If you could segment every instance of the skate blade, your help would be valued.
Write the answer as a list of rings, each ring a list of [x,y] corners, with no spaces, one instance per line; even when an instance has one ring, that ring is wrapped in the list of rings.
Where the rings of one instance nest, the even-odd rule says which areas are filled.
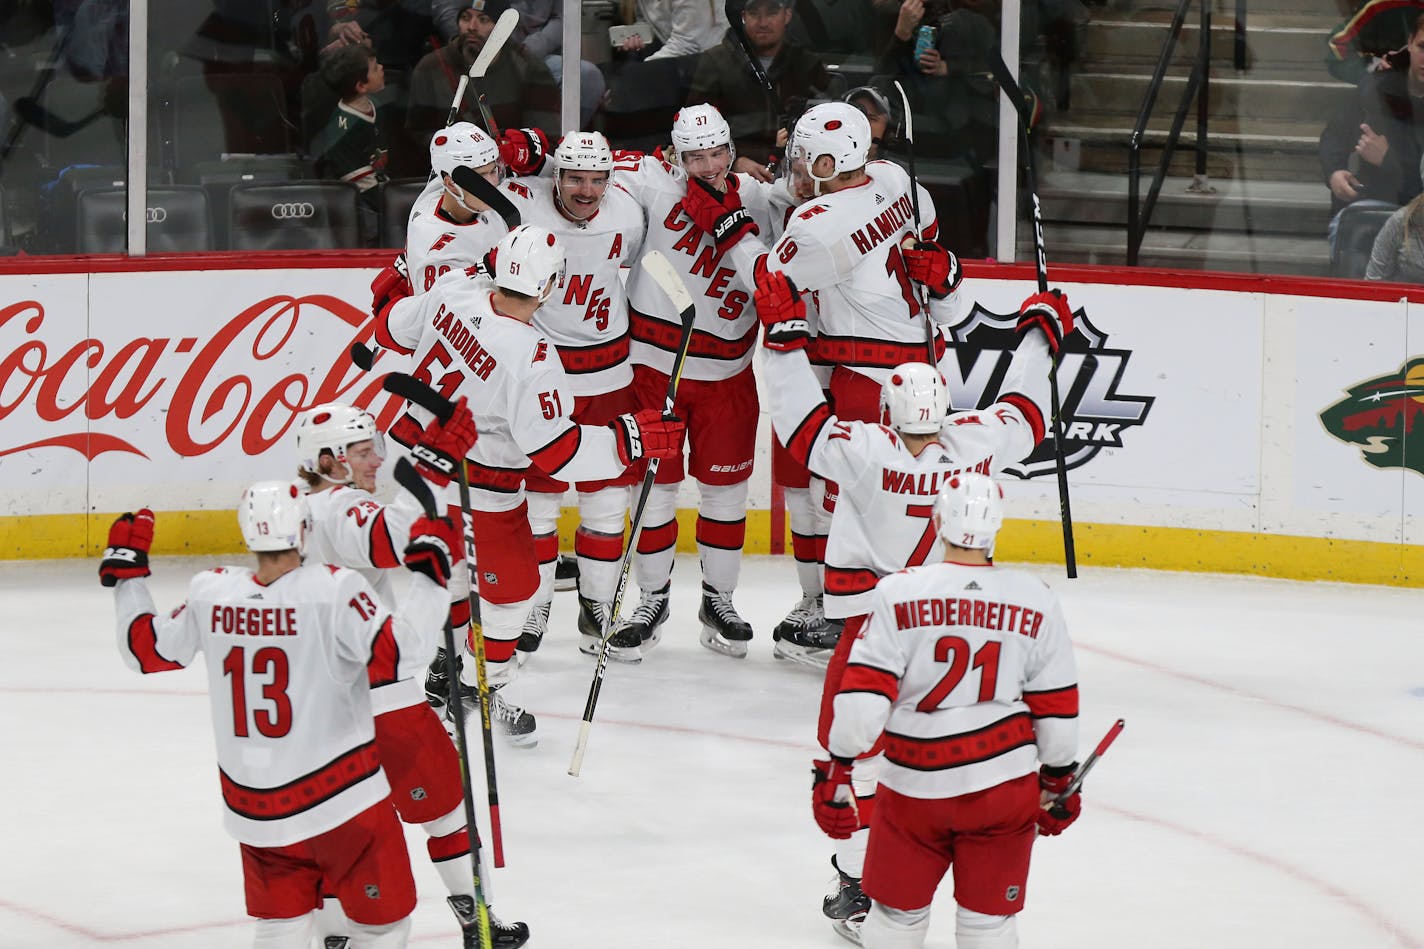
[[[773,655],[775,659],[786,660],[791,663],[822,671],[828,668],[833,650],[807,650],[794,645],[788,644],[784,641],[777,641],[773,647]]]
[[[506,743],[512,747],[522,749],[532,749],[538,746],[539,740],[537,733],[533,733],[522,735],[513,735],[502,732],[496,732]]]
[[[703,646],[714,652],[733,658],[745,658],[748,651],[747,641],[730,641],[720,637],[712,627],[704,627],[699,640]]]
[[[851,943],[858,945],[862,945],[860,932],[864,919],[863,914],[847,919],[837,919],[832,921],[832,927],[836,933]]]
[[[607,652],[610,660],[626,664],[633,665],[640,663],[642,659],[641,649],[632,647],[620,647],[609,645]],[[602,639],[598,637],[581,634],[579,651],[592,657],[598,656]]]

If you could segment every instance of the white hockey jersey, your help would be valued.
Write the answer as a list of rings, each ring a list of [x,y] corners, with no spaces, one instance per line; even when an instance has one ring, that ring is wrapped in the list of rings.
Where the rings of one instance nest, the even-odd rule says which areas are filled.
[[[457,271],[440,278],[428,293],[397,302],[377,336],[383,343],[413,352],[414,375],[450,399],[466,396],[480,436],[469,454],[471,496],[476,508],[490,513],[516,509],[524,498],[524,473],[532,462],[549,476],[572,482],[611,479],[623,473],[613,430],[600,426],[580,426],[569,420],[574,394],[554,346],[538,328],[497,312],[492,305],[493,283],[486,277]],[[414,423],[423,427],[431,415],[413,404],[408,411]],[[389,434],[400,443],[412,440],[402,435],[403,424],[399,420]]]
[[[879,781],[897,792],[914,798],[941,799],[982,790],[1036,771],[1039,762],[1060,767],[1075,760],[1078,741],[1078,688],[1073,650],[1057,598],[1042,581],[1024,572],[1002,567],[944,563],[908,569],[884,578],[876,588],[870,617],[853,646],[835,703],[828,748],[836,756],[851,757],[868,750],[884,731],[886,760]]]
[[[309,563],[264,586],[246,566],[207,570],[192,578],[185,604],[160,616],[142,579],[121,581],[115,588],[118,648],[128,667],[145,673],[186,667],[200,651],[204,653],[227,831],[240,842],[263,847],[284,846],[322,834],[385,798],[390,790],[375,748],[370,686],[395,679],[399,652],[444,615],[449,603],[445,589],[416,573],[394,618],[362,576],[351,570]]]
[[[880,578],[903,568],[941,560],[941,549],[930,519],[934,498],[947,477],[969,469],[996,477],[1004,467],[1026,457],[1043,438],[1048,411],[1049,351],[1042,334],[1028,333],[1020,340],[1005,379],[1000,400],[983,410],[955,413],[948,417],[938,439],[914,456],[893,430],[883,425],[839,420],[831,413],[803,351],[766,351],[766,382],[774,431],[793,456],[817,475],[838,484],[839,492],[826,543],[824,587],[826,616],[842,619],[867,612],[872,590]]]
[[[751,363],[759,323],[751,301],[754,288],[751,269],[739,267],[732,254],[719,255],[714,240],[694,225],[681,204],[687,189],[686,173],[669,163],[637,152],[615,153],[614,180],[622,183],[646,210],[648,226],[645,249],[661,251],[683,279],[696,307],[693,335],[682,375],[688,379],[718,381],[737,375]],[[681,322],[664,293],[641,266],[633,266],[628,277],[627,288],[631,312],[633,362],[670,375],[681,336]],[[784,189],[738,173],[728,177],[768,244],[778,234],[790,199]]]
[[[577,224],[561,214],[556,204],[552,178],[523,177],[506,181],[502,186],[520,212],[524,223],[545,227],[558,237],[567,255],[564,278],[545,304],[535,314],[535,325],[556,346],[574,396],[589,396],[617,391],[631,385],[628,303],[620,271],[639,259],[646,227],[642,208],[622,186],[610,181],[597,212],[588,220]]]
[[[509,231],[503,219],[489,210],[476,215],[469,223],[459,223],[439,209],[444,190],[439,179],[433,179],[413,204],[408,221],[406,251],[409,279],[414,293],[418,295],[429,290],[438,278],[451,270],[459,270],[478,265]]]
[[[810,353],[813,364],[828,367],[840,365],[883,383],[893,367],[907,361],[926,361],[926,328],[918,295],[923,290],[908,277],[900,243],[915,230],[909,175],[898,165],[884,160],[866,164],[867,182],[807,202],[794,211],[782,235],[771,248],[766,266],[784,272],[800,290],[813,292],[818,329]],[[937,361],[945,346],[936,326],[957,319],[959,304],[957,293],[942,301],[929,301],[936,328]],[[932,240],[937,231],[934,205],[927,190],[918,188],[922,237]]]
[[[410,573],[402,565],[402,555],[417,513],[416,509],[384,504],[362,489],[346,484],[307,494],[314,526],[306,541],[306,558],[310,561],[347,567],[356,570],[369,582],[388,609],[396,605],[396,586]],[[423,679],[443,630],[443,618],[431,628],[412,630],[416,638],[402,643],[396,680],[372,688],[372,708],[375,715],[425,702]]]

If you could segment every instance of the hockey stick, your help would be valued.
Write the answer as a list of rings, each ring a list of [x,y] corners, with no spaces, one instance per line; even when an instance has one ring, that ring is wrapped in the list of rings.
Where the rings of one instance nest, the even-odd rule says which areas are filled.
[[[467,595],[470,608],[470,622],[466,637],[474,641],[482,735],[494,865],[504,867],[502,839],[490,712],[490,694],[486,670],[485,640],[479,616],[479,598],[473,572],[467,569]],[[405,373],[392,372],[382,381],[384,389],[433,413],[443,421],[449,418],[454,409],[454,404],[424,383]],[[462,529],[472,523],[470,492],[466,465],[462,458],[458,467],[460,500],[462,511]],[[459,736],[464,734],[464,720],[463,705],[459,697],[459,675],[454,673],[450,682],[450,706]],[[455,664],[452,640],[447,646],[447,674]]]
[[[745,0],[725,0],[724,13],[753,74],[775,108],[779,108],[779,100],[766,72],[761,65],[759,58],[749,43],[741,17],[742,11],[746,5]]]
[[[1123,719],[1118,719],[1100,741],[1095,749],[1083,762],[1076,771],[1073,778],[1067,788],[1053,800],[1056,805],[1079,791],[1084,780],[1089,772],[1124,728],[1125,723]]]
[[[512,34],[519,22],[519,15],[517,9],[509,8],[502,13],[467,73],[460,78],[447,116],[446,127],[454,123],[461,107],[468,84],[471,79],[482,79],[490,66]],[[488,116],[482,108],[482,114],[486,115],[487,129],[493,137],[497,133],[488,126]]]
[[[484,886],[481,873],[481,849],[475,814],[474,796],[469,777],[468,750],[463,715],[457,715],[455,719],[456,743],[461,765],[463,800],[469,840],[479,936],[482,949],[492,949],[488,902],[484,894]],[[395,463],[394,479],[417,500],[427,517],[435,519],[440,516],[431,488],[420,475],[408,458],[402,457]],[[448,617],[444,625],[444,642],[446,653],[446,670],[451,689],[449,701],[459,703],[458,688],[459,672],[456,662],[454,631]]]
[[[904,137],[913,213],[915,239],[919,242],[921,231],[921,214],[918,193],[919,189],[914,159],[912,114],[907,94],[899,81],[895,80],[894,85],[901,98],[904,115]],[[937,362],[934,343],[935,331],[933,322],[930,318],[926,289],[917,283],[916,295],[925,319],[925,328],[927,352],[927,363],[932,366],[936,366]]]
[[[1003,94],[1008,97],[1019,117],[1020,139],[1023,144],[1026,178],[1031,201],[1037,283],[1040,293],[1047,290],[1046,254],[1042,222],[1042,211],[1038,193],[1035,161],[1029,135],[1031,120],[1021,89],[1009,71],[998,49],[992,46],[986,53],[991,71]],[[1075,578],[1077,574],[1069,490],[1063,451],[1064,432],[1057,376],[1059,356],[1055,354],[1049,373],[1051,409],[1057,479],[1064,544],[1065,566],[1068,578]]]
[[[630,534],[620,566],[619,578],[612,604],[605,618],[603,632],[594,672],[568,774],[574,777],[579,776],[607,664],[609,644],[628,584],[632,561],[643,527],[643,517],[660,465],[660,458],[651,458],[648,463],[632,518]],[[642,258],[642,266],[660,287],[678,311],[681,324],[681,337],[666,392],[663,413],[666,417],[673,413],[678,386],[690,345],[695,317],[695,305],[682,279],[663,254],[652,250]]]

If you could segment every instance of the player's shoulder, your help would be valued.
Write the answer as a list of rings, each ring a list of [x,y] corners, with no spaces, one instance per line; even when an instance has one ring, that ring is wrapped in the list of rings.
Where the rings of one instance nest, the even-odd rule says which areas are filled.
[[[908,187],[910,180],[908,173],[902,166],[895,162],[887,159],[876,159],[867,163],[865,167],[866,174],[878,183],[902,187]]]
[[[526,201],[533,201],[537,195],[551,193],[553,186],[553,180],[549,178],[543,178],[535,176],[520,176],[505,179],[499,186],[502,190],[519,199]]]
[[[190,582],[189,599],[200,598],[219,595],[219,591],[229,590],[234,587],[256,582],[254,572],[251,567],[238,565],[223,565],[202,570],[193,576]]]

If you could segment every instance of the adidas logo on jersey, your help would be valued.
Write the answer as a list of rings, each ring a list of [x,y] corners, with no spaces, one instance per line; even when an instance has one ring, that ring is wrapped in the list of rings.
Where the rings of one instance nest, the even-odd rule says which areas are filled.
[[[976,591],[981,590],[980,585],[975,581],[971,581],[963,588],[967,591]]]
[[[262,592],[254,592],[247,595],[246,599],[251,600],[263,600],[264,598]]]

